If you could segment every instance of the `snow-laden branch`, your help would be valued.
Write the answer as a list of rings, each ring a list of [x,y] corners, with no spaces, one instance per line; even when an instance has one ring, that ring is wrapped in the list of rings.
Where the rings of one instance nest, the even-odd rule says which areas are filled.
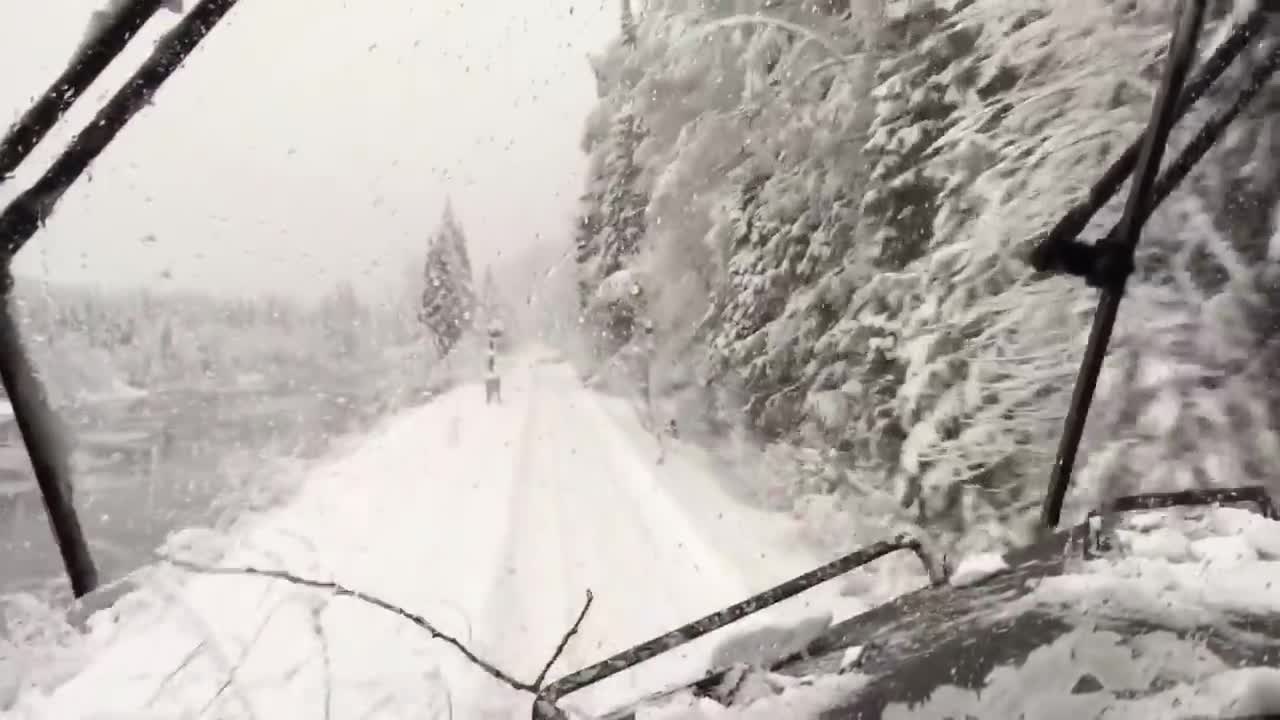
[[[834,59],[845,61],[847,57],[834,40],[811,29],[790,21],[764,15],[737,15],[700,25],[693,33],[677,41],[676,46],[686,41],[698,40],[720,29],[745,25],[762,25],[784,29],[820,46]]]
[[[282,580],[291,584],[327,591],[333,595],[349,597],[391,613],[409,621],[429,633],[433,639],[437,639],[454,648],[471,662],[496,679],[516,689],[532,691],[536,688],[515,678],[477,655],[460,641],[437,628],[424,617],[378,597],[347,587],[335,582],[315,580],[294,575],[286,571],[252,567],[219,567],[205,566],[162,555],[163,560],[181,569],[202,574],[240,576],[255,576]]]
[[[808,69],[800,79],[799,84],[804,85],[809,80],[817,74],[828,69],[848,64],[862,59],[866,53],[859,52],[835,57],[816,64]]]

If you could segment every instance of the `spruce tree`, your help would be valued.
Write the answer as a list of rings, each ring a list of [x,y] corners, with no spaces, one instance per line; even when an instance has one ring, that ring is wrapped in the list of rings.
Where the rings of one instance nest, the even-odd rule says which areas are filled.
[[[447,201],[440,225],[433,236],[428,250],[424,273],[425,286],[422,297],[421,320],[430,332],[437,351],[442,355],[448,354],[473,325],[476,303],[471,266],[466,246],[466,238],[453,212],[451,204]]]

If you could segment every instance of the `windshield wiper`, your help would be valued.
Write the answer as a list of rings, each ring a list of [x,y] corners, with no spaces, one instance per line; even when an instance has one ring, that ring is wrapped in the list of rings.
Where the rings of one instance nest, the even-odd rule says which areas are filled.
[[[1196,46],[1204,21],[1204,0],[1186,2],[1171,43],[1165,75],[1153,106],[1148,128],[1141,139],[1107,170],[1082,204],[1069,211],[1031,255],[1034,268],[1077,275],[1102,291],[1073,391],[1049,485],[1042,505],[1041,524],[1045,532],[1057,527],[1091,403],[1127,280],[1134,269],[1134,255],[1143,224],[1203,157],[1232,122],[1280,67],[1280,48],[1275,48],[1254,68],[1246,85],[1232,101],[1209,118],[1161,175],[1157,175],[1170,130],[1231,63],[1257,36],[1277,7],[1255,10],[1215,51],[1195,79],[1183,91],[1183,83],[1195,55]],[[1089,220],[1117,191],[1133,167],[1137,166],[1122,219],[1099,241],[1090,245],[1075,238]]]
[[[538,698],[539,710],[535,709],[535,718],[556,717],[550,710],[561,697],[579,690],[746,617],[897,551],[909,550],[919,558],[934,585],[945,582],[945,569],[938,558],[933,557],[918,540],[907,535],[901,535],[888,541],[882,541],[854,551],[824,565],[728,607],[705,616],[556,680],[543,689]]]
[[[238,0],[203,0],[158,43],[150,56],[103,107],[42,176],[0,212],[0,376],[14,412],[75,597],[79,598],[98,587],[99,578],[73,504],[70,467],[56,422],[22,341],[10,304],[13,287],[12,259],[50,216],[63,194],[99,155]],[[135,2],[119,12],[97,35],[93,43],[0,143],[4,155],[0,160],[18,165],[57,120],[162,3]],[[59,97],[61,84],[71,73],[73,82],[66,87],[75,94],[69,99]]]
[[[129,0],[126,4],[113,12],[109,18],[85,43],[60,76],[33,104],[9,130],[0,143],[0,184],[4,183],[62,117],[121,52],[152,16],[159,11],[164,0]]]

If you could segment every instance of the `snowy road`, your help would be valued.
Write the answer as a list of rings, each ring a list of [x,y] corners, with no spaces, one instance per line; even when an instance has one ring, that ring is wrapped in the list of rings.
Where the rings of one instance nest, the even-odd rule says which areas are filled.
[[[621,403],[583,389],[569,367],[527,358],[507,374],[502,406],[486,406],[479,386],[465,386],[386,422],[350,455],[333,459],[316,472],[294,503],[243,523],[238,541],[221,557],[210,554],[211,539],[194,532],[173,542],[169,551],[213,564],[275,568],[369,592],[425,617],[516,678],[532,681],[591,590],[596,598],[584,624],[550,674],[555,678],[811,568],[819,562],[792,540],[789,520],[742,506],[730,498],[694,449],[679,447],[659,466],[656,447]],[[528,717],[529,697],[502,687],[408,621],[358,602],[264,578],[184,573],[166,566],[148,574],[146,590],[126,599],[97,621],[68,682],[47,693],[29,689],[7,716],[57,718],[172,717],[206,709],[216,717],[295,718]],[[565,699],[567,705],[596,711],[698,672],[725,631]],[[851,615],[856,605],[833,599],[834,588],[820,588],[778,607],[771,617],[809,615],[809,606]]]

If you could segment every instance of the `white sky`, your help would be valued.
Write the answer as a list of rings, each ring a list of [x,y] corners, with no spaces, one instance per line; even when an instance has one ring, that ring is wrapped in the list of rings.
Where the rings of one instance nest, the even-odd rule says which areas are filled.
[[[119,286],[146,283],[243,295],[269,289],[313,296],[343,278],[374,292],[404,278],[404,265],[422,251],[449,194],[468,235],[477,272],[504,251],[538,241],[566,244],[585,163],[577,143],[595,92],[586,54],[601,47],[617,27],[616,0],[242,0],[225,19],[64,198],[51,221],[18,258],[18,272],[59,281]],[[84,32],[89,14],[106,0],[44,0],[4,3],[0,17],[0,120],[7,126],[60,71]],[[177,19],[166,12],[152,22],[28,162],[27,168],[0,190],[3,203],[29,184],[148,52],[156,37]]]

